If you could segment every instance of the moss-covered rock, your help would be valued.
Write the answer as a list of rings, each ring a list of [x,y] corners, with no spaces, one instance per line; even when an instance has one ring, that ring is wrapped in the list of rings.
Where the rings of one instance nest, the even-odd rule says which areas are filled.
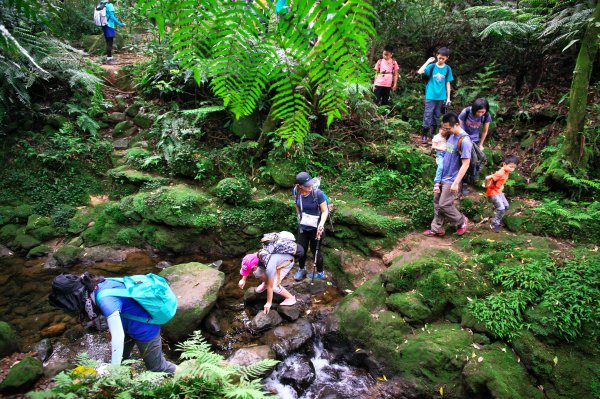
[[[45,244],[41,244],[29,250],[27,254],[27,258],[32,258],[41,257],[47,255],[51,250],[49,246]]]
[[[157,176],[149,173],[129,168],[128,166],[124,165],[108,171],[108,175],[115,182],[119,184],[125,184],[130,183],[138,186],[150,183],[156,186],[166,185],[169,183],[169,179],[161,176]]]
[[[77,263],[79,256],[83,250],[82,248],[69,245],[63,245],[53,254],[55,258],[60,266],[67,267]]]
[[[0,392],[9,394],[12,393],[23,392],[30,388],[34,384],[37,379],[43,375],[43,367],[42,363],[39,359],[27,356],[18,363],[12,367],[0,385]]]
[[[115,243],[122,245],[131,246],[135,247],[140,246],[144,243],[144,240],[140,233],[134,228],[122,228],[117,234],[115,238]]]
[[[151,127],[153,123],[153,119],[150,115],[142,113],[138,113],[133,119],[134,124],[139,127],[143,129],[147,129]]]
[[[419,292],[422,296],[424,301],[434,313],[440,315],[444,313],[444,309],[453,301],[456,295],[460,295],[459,278],[457,274],[454,270],[447,270],[444,268],[437,268],[425,278],[418,282],[417,287]]]
[[[25,231],[25,227],[20,225],[14,224],[7,224],[0,229],[0,242],[7,244],[11,243],[15,238],[18,234]]]
[[[260,134],[260,129],[258,121],[258,117],[255,115],[249,115],[238,119],[234,119],[233,123],[231,124],[230,131],[240,138],[244,138],[252,140],[258,138]]]
[[[542,399],[546,396],[536,387],[515,355],[504,344],[496,343],[474,352],[475,356],[470,356],[462,372],[468,397],[480,398],[489,397],[500,399],[519,399],[523,398]]]
[[[12,209],[14,217],[19,219],[19,223],[24,223],[28,220],[29,216],[33,214],[33,206],[26,204],[22,204]]]
[[[343,205],[337,208],[336,213],[336,219],[344,224],[357,227],[361,232],[372,235],[385,236],[390,234],[399,233],[406,230],[410,224],[406,219],[396,216],[388,216],[380,214],[370,208],[354,208]]]
[[[10,324],[0,320],[0,358],[7,356],[19,350],[18,339],[17,335],[15,331]]]
[[[432,312],[421,300],[421,295],[414,291],[403,293],[396,293],[389,296],[386,301],[386,304],[392,311],[397,312],[404,316],[408,322],[426,321],[431,317]]]
[[[250,202],[251,198],[251,187],[247,180],[238,178],[227,178],[220,180],[215,188],[216,195],[224,201],[230,204],[244,204]]]
[[[180,342],[188,338],[193,332],[199,328],[202,321],[216,303],[218,292],[224,282],[224,274],[212,267],[196,262],[167,267],[159,274],[168,280],[170,286],[178,299],[177,313],[174,318],[162,327],[165,334],[169,339],[175,342]]]
[[[215,205],[210,197],[203,192],[185,185],[167,186],[151,192],[139,193],[133,196],[124,198],[120,203],[121,210],[126,217],[135,218],[142,218],[149,221],[177,227],[192,227],[201,230],[209,230],[218,226],[218,216]]]
[[[128,107],[127,107],[125,111],[126,115],[132,118],[133,118],[140,112],[141,106],[140,104],[133,104]]]
[[[112,137],[121,137],[123,136],[134,126],[132,122],[126,120],[120,122],[116,124],[112,130]]]
[[[12,219],[14,214],[13,207],[9,206],[0,206],[0,227],[11,222]]]
[[[12,242],[12,247],[20,250],[27,251],[34,247],[39,245],[42,242],[36,238],[26,234],[18,234]]]
[[[160,250],[181,253],[192,252],[198,248],[198,241],[202,240],[199,231],[195,229],[175,228],[165,226],[142,223],[138,229],[145,241],[151,246]],[[206,253],[213,253],[210,250]]]
[[[88,207],[78,208],[75,213],[73,217],[69,220],[69,224],[67,230],[70,234],[79,234],[88,228],[91,222],[95,222],[98,217],[107,207],[111,205],[111,202],[107,202],[96,206],[97,207]]]
[[[52,219],[49,217],[33,214],[28,217],[28,219],[26,227],[26,231],[28,232],[42,227],[51,226],[52,224]]]
[[[52,226],[43,226],[30,231],[29,234],[35,238],[41,241],[46,241],[58,236],[59,235],[55,228]]]
[[[86,245],[90,246],[102,244],[110,244],[115,242],[115,239],[118,233],[122,228],[122,226],[110,216],[106,209],[111,209],[107,207],[98,217],[91,227],[88,228],[80,235]]]
[[[286,188],[290,188],[294,186],[295,182],[295,178],[297,174],[301,171],[299,166],[296,163],[296,162],[290,159],[274,159],[274,157],[269,157],[267,161],[267,169],[271,176],[274,182],[281,187]]]

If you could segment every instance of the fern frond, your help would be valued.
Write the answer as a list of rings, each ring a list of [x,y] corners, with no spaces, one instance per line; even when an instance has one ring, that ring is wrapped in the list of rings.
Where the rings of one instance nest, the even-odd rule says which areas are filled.
[[[248,381],[261,377],[263,375],[279,363],[279,361],[270,359],[266,359],[256,363],[246,366],[240,368],[239,372],[242,378]]]

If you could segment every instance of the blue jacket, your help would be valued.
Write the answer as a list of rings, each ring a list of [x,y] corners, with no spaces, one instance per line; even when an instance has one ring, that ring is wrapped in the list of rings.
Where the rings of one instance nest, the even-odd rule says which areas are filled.
[[[106,8],[107,26],[114,29],[115,27],[115,23],[121,27],[125,25],[117,19],[115,15],[115,12],[114,5],[110,3],[106,3]]]

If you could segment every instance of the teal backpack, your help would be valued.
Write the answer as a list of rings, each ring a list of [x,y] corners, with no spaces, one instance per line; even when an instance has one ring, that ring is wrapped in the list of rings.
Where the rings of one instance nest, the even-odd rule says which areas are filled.
[[[107,278],[107,280],[111,280],[123,283],[126,288],[103,289],[96,294],[96,302],[100,301],[104,297],[110,296],[131,298],[140,304],[150,315],[150,319],[131,315],[121,314],[122,317],[132,320],[159,325],[167,323],[175,315],[177,307],[177,299],[175,295],[164,278],[154,274],[150,273],[145,275],[126,276],[122,278]]]

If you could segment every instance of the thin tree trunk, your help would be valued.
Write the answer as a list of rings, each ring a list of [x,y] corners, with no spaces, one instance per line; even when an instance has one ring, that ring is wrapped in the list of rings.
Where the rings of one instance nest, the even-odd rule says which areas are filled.
[[[586,29],[581,45],[573,75],[572,84],[570,92],[570,100],[565,137],[565,141],[563,147],[563,157],[574,166],[580,166],[585,167],[584,156],[585,138],[583,131],[586,113],[589,84],[590,77],[598,50],[598,38],[600,18],[600,2],[598,0],[593,16]]]

